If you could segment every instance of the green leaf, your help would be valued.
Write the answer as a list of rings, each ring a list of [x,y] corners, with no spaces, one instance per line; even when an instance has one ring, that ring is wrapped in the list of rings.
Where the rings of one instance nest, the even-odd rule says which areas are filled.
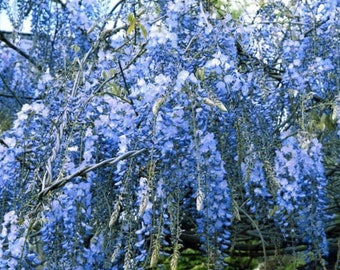
[[[146,40],[147,38],[147,31],[145,27],[143,26],[145,25],[139,24],[142,34],[142,35]]]
[[[159,112],[160,108],[164,103],[166,99],[166,96],[162,96],[158,98],[155,102],[152,108],[152,113],[153,111],[154,116],[157,116],[158,112]]]
[[[108,77],[112,77],[116,74],[116,70],[115,69],[111,69],[107,71],[107,73]]]
[[[136,21],[134,21],[136,20],[132,21],[127,30],[127,35],[128,35],[134,31],[135,29]]]
[[[327,114],[323,113],[320,120],[320,124],[319,122],[321,130],[325,130],[326,126],[327,118]]]
[[[196,72],[195,73],[196,78],[200,79],[202,81],[204,80],[205,74],[205,68],[197,68]]]
[[[271,218],[278,210],[279,212],[279,206],[276,205],[270,210],[269,215]]]
[[[331,116],[331,121],[335,124],[337,121],[337,111],[338,109],[336,105],[334,105],[333,108]]]
[[[123,93],[122,92],[119,86],[115,83],[111,83],[110,86],[109,91],[110,89],[110,93],[118,97],[121,97]]]
[[[79,52],[80,48],[78,45],[75,44],[70,47],[74,50],[75,53]]]
[[[107,79],[108,77],[107,71],[103,70],[102,71],[102,78]]]
[[[332,114],[327,114],[325,118],[325,125],[328,131],[335,130],[336,128],[336,122],[332,120]]]
[[[127,20],[130,25],[134,20],[135,22],[135,18],[133,14],[131,12],[129,15],[128,13]]]
[[[102,73],[102,78],[106,79],[111,78],[116,74],[116,70],[114,69],[110,69],[108,70],[103,70]]]
[[[209,98],[203,98],[203,102],[208,105],[213,107],[214,106],[221,110],[223,112],[227,112],[227,108],[225,106],[221,101],[217,100],[218,99],[213,100]]]
[[[136,19],[134,15],[135,14],[130,13],[129,15],[128,13],[127,19],[129,26],[127,30],[127,35],[128,35],[134,31],[135,29],[137,20]]]

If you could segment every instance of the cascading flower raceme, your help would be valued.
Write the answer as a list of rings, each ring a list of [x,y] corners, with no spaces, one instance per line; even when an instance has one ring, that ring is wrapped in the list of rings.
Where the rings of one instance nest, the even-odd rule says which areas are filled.
[[[325,209],[327,205],[327,198],[325,192],[327,181],[324,175],[324,168],[322,164],[322,159],[321,144],[315,139],[310,140],[306,138],[300,137],[296,139],[290,136],[283,144],[282,148],[276,152],[275,163],[275,167],[276,178],[280,187],[279,187],[276,199],[279,210],[276,214],[281,226],[280,226],[287,238],[291,237],[291,234],[296,234],[304,236],[302,240],[310,244],[311,248],[323,253],[327,254],[327,244],[326,237],[323,225],[329,217],[325,215],[318,214]],[[283,217],[277,213],[284,213]]]
[[[208,269],[221,269],[226,266],[226,257],[237,247],[238,225],[244,221],[246,230],[261,240],[265,257],[268,243],[260,231],[270,228],[282,239],[275,244],[278,252],[290,245],[303,245],[321,261],[328,253],[326,227],[330,217],[326,211],[328,203],[326,191],[327,181],[324,165],[324,142],[339,132],[339,98],[336,71],[339,56],[336,47],[336,1],[299,1],[290,7],[281,2],[262,4],[251,24],[242,16],[236,19],[228,13],[218,17],[211,5],[202,1],[120,1],[112,5],[107,0],[89,1],[42,1],[38,3],[17,1],[17,17],[11,20],[20,25],[30,11],[32,30],[29,45],[22,46],[19,39],[9,39],[0,32],[2,62],[0,66],[0,88],[12,92],[18,112],[11,128],[0,136],[0,266],[9,269],[32,269],[39,267],[54,269],[146,269],[168,264],[171,269],[177,269],[182,251],[189,248],[201,251],[203,266]],[[329,128],[327,136],[312,128],[315,119],[324,119],[322,132]],[[9,6],[0,0],[0,10],[10,10]]]

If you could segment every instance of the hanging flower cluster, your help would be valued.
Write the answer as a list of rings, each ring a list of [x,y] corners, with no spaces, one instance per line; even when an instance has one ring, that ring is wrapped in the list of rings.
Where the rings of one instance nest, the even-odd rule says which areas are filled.
[[[201,1],[156,1],[149,3],[134,1],[120,1],[113,6],[102,0],[93,5],[91,1],[43,1],[39,4],[32,3],[32,30],[37,40],[31,47],[27,65],[36,66],[23,80],[18,73],[4,73],[0,86],[4,86],[5,78],[12,83],[19,80],[34,97],[31,103],[23,105],[11,129],[2,135],[4,141],[0,145],[0,218],[1,225],[0,246],[0,266],[12,269],[37,266],[72,269],[142,269],[157,267],[168,257],[171,269],[176,269],[183,249],[189,246],[202,252],[205,268],[220,269],[224,266],[234,238],[233,225],[245,219],[258,230],[265,251],[265,245],[260,226],[270,224],[283,240],[295,245],[304,244],[321,259],[327,255],[326,223],[330,217],[325,214],[327,181],[323,165],[322,140],[306,128],[306,115],[315,109],[315,97],[329,101],[339,99],[335,75],[336,68],[335,1],[300,1],[292,10],[281,2],[263,5],[250,26],[241,17],[237,23],[230,15],[217,19]],[[17,57],[11,55],[0,66],[0,70],[8,69]]]

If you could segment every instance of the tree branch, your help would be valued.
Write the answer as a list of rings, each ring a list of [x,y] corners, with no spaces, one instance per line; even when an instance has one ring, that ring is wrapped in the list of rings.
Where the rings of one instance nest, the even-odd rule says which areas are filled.
[[[3,82],[3,84],[6,90],[7,88],[8,92],[9,92],[13,95],[11,97],[15,99],[21,107],[23,105],[19,98],[16,95],[14,91],[12,91],[12,90],[7,83],[3,76],[0,73],[0,77]],[[0,96],[5,97],[9,97],[9,95],[1,94],[0,95]]]
[[[60,0],[52,0],[55,2],[58,4],[59,4],[64,8],[66,8],[66,4],[64,3]]]
[[[84,175],[89,172],[101,167],[109,165],[114,165],[118,163],[120,161],[130,157],[133,157],[142,153],[147,150],[146,149],[142,149],[140,150],[136,150],[130,151],[119,156],[114,158],[107,159],[101,162],[90,165],[86,165],[85,167],[80,168],[79,167],[77,171],[72,174],[60,179],[58,179],[55,181],[49,186],[44,189],[39,193],[38,198],[40,199],[45,196],[49,192],[62,187],[63,186],[75,177]]]
[[[0,144],[4,145],[7,149],[8,148],[10,147],[3,141],[4,140],[0,138]]]
[[[15,99],[16,99],[19,103],[18,98],[22,99],[31,100],[38,100],[37,98],[25,96],[17,96],[13,94],[11,95],[0,93],[0,97]],[[20,102],[21,107],[22,106],[22,102]]]
[[[15,51],[20,55],[26,59],[32,64],[39,70],[42,70],[42,67],[37,64],[34,60],[33,58],[16,46],[8,40],[5,36],[3,32],[0,32],[0,41],[4,42],[7,46]]]
[[[237,39],[235,44],[239,58],[239,64],[243,64],[247,65],[249,64],[246,62],[252,63],[261,67],[268,76],[273,79],[280,82],[282,81],[282,75],[284,71],[271,66],[265,63],[261,60],[256,57],[249,54],[242,46],[238,40]],[[242,56],[246,60],[241,60]],[[243,61],[247,61],[245,62],[243,63]]]

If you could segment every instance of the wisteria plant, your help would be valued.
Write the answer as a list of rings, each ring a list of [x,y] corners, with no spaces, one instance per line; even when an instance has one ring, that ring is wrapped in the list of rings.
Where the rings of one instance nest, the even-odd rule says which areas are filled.
[[[31,18],[31,33],[24,36],[16,30],[11,34],[0,32],[0,89],[11,97],[2,95],[18,112],[10,129],[1,135],[0,154],[0,269],[144,269],[161,267],[167,257],[171,269],[177,269],[183,249],[190,248],[201,251],[204,269],[223,269],[227,264],[227,258],[237,246],[237,226],[241,222],[248,224],[260,241],[259,248],[266,261],[269,244],[263,230],[275,232],[275,245],[279,251],[300,245],[320,267],[326,267],[328,252],[326,227],[332,217],[327,210],[328,203],[323,144],[329,137],[319,135],[327,128],[329,136],[339,136],[340,107],[339,83],[338,6],[335,0],[281,1],[264,1],[250,21],[245,14],[232,17],[223,1],[200,1],[196,0],[152,1],[121,0],[114,3],[104,0],[36,1],[20,0],[11,6],[5,1],[0,1],[0,10],[6,11],[15,27],[20,29],[25,18]]]

